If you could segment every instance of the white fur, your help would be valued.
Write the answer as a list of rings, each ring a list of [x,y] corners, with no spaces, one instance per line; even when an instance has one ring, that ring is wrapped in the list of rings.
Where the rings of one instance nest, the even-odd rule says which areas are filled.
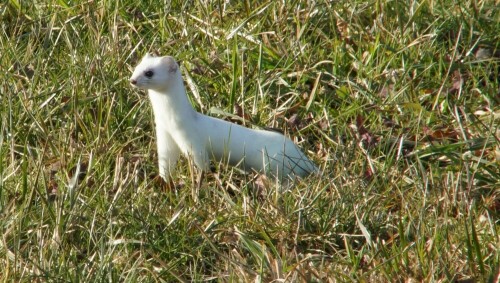
[[[269,174],[281,180],[285,177],[292,179],[296,176],[303,177],[319,169],[308,159],[292,141],[281,134],[269,131],[249,129],[229,122],[204,115],[195,111],[188,101],[179,66],[172,57],[153,57],[147,54],[135,69],[130,80],[131,84],[139,88],[148,90],[148,94],[152,105],[155,118],[159,165],[160,175],[167,180],[175,166],[180,154],[193,158],[196,165],[203,170],[209,170],[209,160],[212,159],[240,167],[246,171],[254,170],[261,173]]]

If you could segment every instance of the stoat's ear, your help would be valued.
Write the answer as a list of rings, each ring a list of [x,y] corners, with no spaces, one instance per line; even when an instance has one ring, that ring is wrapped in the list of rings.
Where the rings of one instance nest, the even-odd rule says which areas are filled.
[[[177,71],[178,70],[178,66],[174,58],[170,56],[166,56],[161,58],[163,64],[164,63],[166,65],[169,71],[169,72],[173,73]]]
[[[145,59],[153,57],[149,54],[151,53],[146,53],[144,57],[143,58]]]

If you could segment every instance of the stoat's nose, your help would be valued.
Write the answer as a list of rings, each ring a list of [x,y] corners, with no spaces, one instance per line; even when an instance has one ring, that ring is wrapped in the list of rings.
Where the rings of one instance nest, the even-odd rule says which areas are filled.
[[[133,85],[136,85],[137,84],[137,80],[133,79],[130,79],[130,83]]]

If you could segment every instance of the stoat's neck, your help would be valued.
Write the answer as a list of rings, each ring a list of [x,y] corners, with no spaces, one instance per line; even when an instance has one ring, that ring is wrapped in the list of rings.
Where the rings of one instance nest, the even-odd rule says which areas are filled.
[[[177,79],[169,85],[169,87],[162,91],[153,90],[151,89],[147,91],[151,102],[157,127],[179,127],[181,123],[185,123],[196,119],[196,112],[192,107],[187,97],[184,85],[183,84],[182,78],[179,73]]]

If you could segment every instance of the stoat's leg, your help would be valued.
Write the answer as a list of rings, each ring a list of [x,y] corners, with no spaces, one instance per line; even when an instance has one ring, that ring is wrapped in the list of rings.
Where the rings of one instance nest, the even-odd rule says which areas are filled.
[[[204,145],[200,145],[201,148],[193,148],[191,155],[197,167],[202,171],[209,171],[210,169],[210,162],[207,150],[205,149]]]
[[[171,136],[166,130],[159,128],[156,129],[157,139],[158,159],[160,176],[165,180],[169,180],[170,174],[174,169],[180,154],[180,150],[178,146],[174,140]]]
[[[198,175],[196,181],[196,189],[200,189],[203,180],[204,174],[204,172],[210,170],[210,163],[208,154],[206,149],[204,148],[196,148],[198,149],[193,148],[192,157],[196,166],[199,170],[197,170]]]
[[[200,170],[199,169],[197,178],[196,183],[197,190],[198,189],[200,189],[203,181],[204,176],[204,172],[206,171]]]

